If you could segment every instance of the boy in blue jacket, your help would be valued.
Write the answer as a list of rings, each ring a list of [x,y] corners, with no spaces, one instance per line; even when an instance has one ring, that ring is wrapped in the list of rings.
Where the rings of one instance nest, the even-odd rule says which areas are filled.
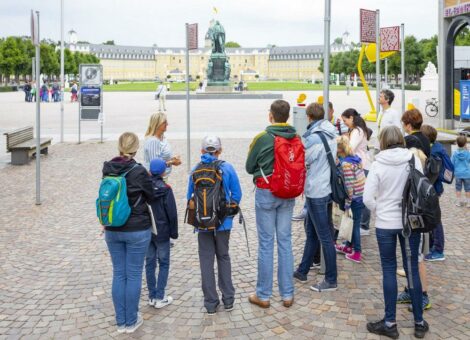
[[[459,136],[456,141],[457,141],[458,150],[453,153],[452,158],[452,162],[455,168],[455,180],[456,196],[457,200],[456,205],[460,207],[465,206],[465,200],[462,200],[461,193],[463,187],[466,197],[466,204],[467,208],[470,208],[470,151],[466,149],[467,137],[463,136]]]
[[[431,245],[430,251],[425,257],[426,261],[445,261],[444,248],[445,240],[443,227],[442,222],[432,231]],[[443,167],[444,165],[444,159],[446,158],[450,160],[442,144],[436,141],[437,137],[437,130],[433,127],[429,125],[422,125],[420,131],[430,140],[431,146],[431,156],[437,157],[443,161]],[[439,197],[443,194],[444,190],[443,184],[440,175],[435,182],[434,187]]]
[[[170,238],[174,239],[178,239],[178,224],[176,204],[172,188],[164,182],[163,178],[166,168],[166,162],[160,158],[155,158],[150,163],[150,171],[152,175],[153,191],[154,194],[153,199],[150,203],[156,228],[157,234],[153,233],[146,256],[146,276],[149,295],[149,305],[159,309],[171,304],[174,299],[170,296],[165,296],[165,289],[167,284],[170,264]],[[159,267],[158,280],[156,280],[156,272],[157,260]]]
[[[235,291],[232,281],[231,268],[231,262],[229,252],[229,246],[230,232],[232,228],[233,217],[228,216],[221,221],[221,225],[215,230],[205,231],[199,230],[198,235],[198,247],[200,264],[202,287],[204,298],[204,305],[209,315],[215,314],[220,303],[219,296],[216,289],[216,284],[214,270],[214,258],[217,257],[218,279],[218,285],[222,293],[222,300],[225,311],[232,311],[234,303]],[[239,180],[236,172],[232,165],[224,161],[218,166],[222,173],[222,183],[227,201],[239,204],[242,197],[242,193]],[[218,160],[222,150],[221,141],[219,137],[215,136],[207,136],[202,140],[201,154],[201,163],[207,164]],[[189,177],[187,196],[188,201],[192,198],[194,191],[194,185],[191,173]]]

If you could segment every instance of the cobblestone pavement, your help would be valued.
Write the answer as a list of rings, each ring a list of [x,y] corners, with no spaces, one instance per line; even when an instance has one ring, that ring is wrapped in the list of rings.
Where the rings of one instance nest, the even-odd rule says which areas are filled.
[[[52,146],[42,162],[42,206],[35,206],[35,163],[20,167],[7,166],[0,171],[0,339],[88,339],[127,338],[116,332],[111,294],[111,262],[95,214],[94,202],[98,188],[102,161],[115,156],[117,147],[115,141],[102,144],[89,142],[82,144],[59,144]],[[331,293],[314,293],[308,287],[319,279],[319,274],[309,274],[308,284],[296,283],[295,304],[289,310],[283,307],[278,296],[276,279],[271,309],[263,310],[248,303],[247,296],[254,291],[257,270],[256,255],[257,242],[254,211],[254,194],[251,179],[243,169],[249,139],[229,140],[223,139],[224,158],[234,164],[240,176],[244,193],[242,205],[247,222],[252,257],[248,258],[242,228],[236,224],[231,239],[231,254],[236,295],[235,309],[229,313],[222,311],[211,317],[204,314],[198,262],[196,238],[190,227],[182,223],[185,201],[186,175],[184,166],[176,168],[170,179],[176,195],[180,219],[180,238],[173,249],[170,275],[167,292],[175,299],[173,305],[157,310],[146,305],[146,288],[142,290],[141,308],[145,321],[142,327],[130,337],[142,339],[169,338],[230,338],[249,339],[272,338],[312,338],[316,339],[355,338],[379,339],[366,331],[366,322],[383,316],[383,303],[380,264],[374,235],[363,237],[364,262],[358,265],[338,256],[339,290]],[[451,187],[447,187],[442,201],[444,225],[446,230],[446,262],[427,264],[432,308],[424,314],[432,329],[427,339],[470,339],[470,284],[469,259],[464,246],[469,245],[470,209],[454,207]],[[413,337],[411,315],[404,306],[398,306],[398,322],[402,339]],[[293,240],[296,265],[300,261],[304,240],[303,225],[297,221],[293,226]],[[184,140],[175,140],[172,147],[184,158]],[[194,162],[199,141],[194,141]],[[299,199],[296,211],[303,205]],[[406,283],[400,278],[400,287]]]

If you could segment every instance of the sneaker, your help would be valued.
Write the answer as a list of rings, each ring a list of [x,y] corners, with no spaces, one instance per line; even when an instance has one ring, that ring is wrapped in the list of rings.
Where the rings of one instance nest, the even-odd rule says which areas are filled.
[[[124,325],[120,325],[122,326],[117,326],[117,332],[123,334],[121,333],[126,333],[126,326]]]
[[[425,334],[429,331],[429,327],[428,323],[424,320],[423,319],[423,324],[416,324],[415,322],[415,330],[414,334],[416,338],[424,338]]]
[[[461,201],[458,201],[454,204],[458,207],[463,207],[464,205],[465,204]]]
[[[427,261],[431,262],[436,261],[444,261],[445,259],[445,257],[443,253],[440,253],[436,251],[432,251],[426,255],[424,259]]]
[[[227,312],[229,312],[233,310],[234,308],[234,303],[230,303],[232,304],[224,304],[224,310]]]
[[[131,326],[126,327],[126,333],[132,333],[136,331],[143,323],[143,319],[141,314],[139,312],[137,315],[137,320],[135,324]]]
[[[335,244],[336,252],[346,254],[352,254],[352,249],[351,247],[346,245],[347,244]]]
[[[172,303],[173,302],[173,298],[170,296],[166,296],[165,298],[161,300],[157,299],[156,300],[154,307],[158,309],[162,308]]]
[[[293,275],[294,278],[299,281],[303,283],[305,283],[307,280],[307,275],[305,275],[297,271],[295,271]]]
[[[206,308],[208,316],[209,315],[215,315],[217,311],[218,307],[220,303],[221,302],[217,302],[217,304],[212,308]]]
[[[155,304],[157,300],[155,299],[149,299],[148,301],[148,305],[151,306],[155,306]]]
[[[302,221],[306,218],[307,214],[307,213],[306,209],[303,209],[300,214],[292,216],[292,221]]]
[[[351,254],[346,254],[345,257],[347,259],[354,262],[359,263],[361,262],[361,252],[355,252]]]
[[[386,327],[385,320],[379,320],[381,321],[371,322],[367,323],[367,330],[374,334],[381,335],[394,339],[398,339],[399,335],[396,324],[390,327]]]
[[[397,304],[411,304],[411,296],[409,293],[407,288],[405,287],[404,291],[398,294],[397,299]]]
[[[366,229],[360,228],[360,236],[369,236],[370,234],[370,233],[369,229]]]
[[[330,284],[324,280],[314,285],[309,288],[314,291],[319,292],[336,291],[337,289],[337,284]]]
[[[310,268],[311,270],[316,269],[320,269],[321,265],[321,263],[313,263]]]
[[[430,309],[432,306],[428,295],[423,295],[422,303],[422,307],[423,311],[426,310]],[[409,312],[412,312],[413,310],[412,304],[408,308]],[[409,302],[411,303],[411,301]]]

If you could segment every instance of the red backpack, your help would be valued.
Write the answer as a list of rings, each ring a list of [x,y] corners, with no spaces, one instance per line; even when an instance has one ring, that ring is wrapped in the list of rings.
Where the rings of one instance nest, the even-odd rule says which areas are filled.
[[[295,198],[303,193],[306,176],[305,159],[305,153],[303,144],[299,136],[289,139],[278,136],[274,136],[274,161],[273,172],[269,179],[269,180],[263,175],[266,181],[269,185],[270,190],[274,196],[281,198]]]

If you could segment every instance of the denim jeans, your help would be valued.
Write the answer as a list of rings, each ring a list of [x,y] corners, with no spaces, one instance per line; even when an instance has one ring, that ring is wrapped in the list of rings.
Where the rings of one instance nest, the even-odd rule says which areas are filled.
[[[371,213],[369,209],[365,206],[363,206],[361,218],[360,227],[365,230],[369,230],[370,228],[370,219]],[[364,170],[364,171],[366,178],[369,172],[368,170]]]
[[[336,254],[333,238],[331,230],[328,206],[331,200],[330,194],[328,196],[321,198],[307,198],[308,215],[305,229],[306,233],[306,239],[304,251],[301,262],[297,270],[304,275],[308,274],[310,267],[319,248],[321,243],[325,260],[326,269],[325,274],[325,279],[328,283],[335,284],[337,283],[337,277]]]
[[[116,322],[118,326],[131,326],[136,323],[142,283],[142,275],[145,255],[147,251],[150,239],[151,232],[150,228],[146,230],[131,232],[105,231],[105,238],[111,257],[113,268],[112,297],[116,315]]]
[[[361,252],[361,240],[360,236],[361,218],[363,210],[365,207],[363,203],[362,202],[352,201],[351,205],[351,209],[353,221],[353,229],[351,243],[347,242],[348,245],[352,245],[353,248],[355,252]]]
[[[274,240],[275,236],[277,240],[278,258],[278,282],[280,294],[283,300],[288,300],[294,297],[293,269],[294,263],[292,245],[291,219],[295,202],[295,199],[284,199],[273,196],[269,190],[257,188],[255,196],[255,207],[258,238],[258,272],[256,293],[259,299],[263,300],[267,300],[272,296],[273,276],[273,264]]]
[[[443,253],[444,251],[445,240],[443,226],[441,221],[432,232],[432,242],[431,247],[432,245],[433,250],[439,253]]]
[[[170,240],[158,243],[153,235],[149,245],[146,256],[145,261],[146,278],[149,295],[149,299],[155,299],[162,300],[165,296],[165,289],[167,284],[170,264]],[[156,279],[156,274],[157,260],[158,262],[159,269],[158,276],[158,282]]]
[[[408,265],[405,247],[405,239],[402,235],[402,229],[383,229],[376,227],[376,233],[381,261],[383,276],[383,287],[385,306],[385,321],[392,322],[396,322],[396,304],[398,291],[397,286],[397,279],[396,275],[397,265],[397,257],[396,252],[397,238],[399,239],[403,260],[403,264],[408,280],[408,287],[410,287],[408,275]],[[419,275],[418,262],[418,257],[421,234],[417,233],[412,233],[409,239],[411,254],[411,270],[414,288],[409,290],[411,297],[415,322],[420,322],[423,320],[422,293],[422,288]]]

